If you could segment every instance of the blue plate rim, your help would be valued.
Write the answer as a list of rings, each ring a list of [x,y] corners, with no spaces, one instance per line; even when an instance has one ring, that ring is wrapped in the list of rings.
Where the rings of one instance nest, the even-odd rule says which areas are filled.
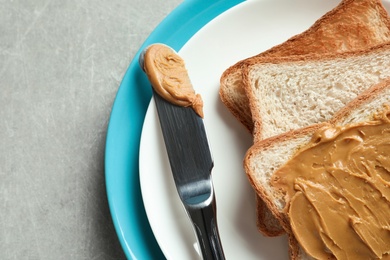
[[[157,42],[166,44],[178,51],[196,32],[213,19],[232,7],[245,0],[215,0],[211,1],[197,0],[186,0],[171,12],[155,29],[141,46],[127,70],[120,85],[113,104],[107,130],[105,153],[105,172],[106,188],[111,217],[121,245],[125,254],[128,259],[161,259],[165,258],[154,237],[148,221],[142,200],[139,182],[139,146],[143,123],[147,108],[151,98],[151,89],[144,74],[138,65],[138,56],[146,46]]]

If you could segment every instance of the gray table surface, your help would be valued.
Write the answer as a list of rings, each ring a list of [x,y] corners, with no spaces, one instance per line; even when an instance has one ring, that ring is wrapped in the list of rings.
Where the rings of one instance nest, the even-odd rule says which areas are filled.
[[[104,155],[106,132],[112,105],[121,80],[136,52],[147,37],[161,20],[179,4],[181,0],[36,0],[32,1],[0,0],[0,259],[125,259],[111,220],[105,189]]]

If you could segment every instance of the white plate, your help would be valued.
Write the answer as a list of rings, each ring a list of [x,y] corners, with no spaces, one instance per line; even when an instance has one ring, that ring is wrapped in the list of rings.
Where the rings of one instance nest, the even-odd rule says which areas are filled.
[[[218,94],[220,77],[224,70],[239,60],[259,53],[307,29],[319,18],[338,4],[339,0],[261,0],[244,2],[222,14],[202,28],[181,50],[180,54],[184,59],[195,89],[204,99],[205,125],[215,164],[212,174],[216,191],[219,230],[227,259],[288,259],[288,247],[286,237],[270,238],[264,237],[257,231],[255,213],[255,195],[246,178],[242,165],[245,153],[251,144],[251,137],[248,133],[227,110],[221,102]],[[198,259],[196,240],[191,224],[179,200],[172,178],[154,102],[151,102],[145,118],[140,148],[140,178],[142,195],[147,215],[154,234],[163,252],[168,259]]]

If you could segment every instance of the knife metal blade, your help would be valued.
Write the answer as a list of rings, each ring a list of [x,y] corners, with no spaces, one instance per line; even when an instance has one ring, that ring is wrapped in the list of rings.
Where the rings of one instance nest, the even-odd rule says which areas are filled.
[[[175,184],[180,198],[188,214],[192,221],[202,254],[203,259],[225,259],[219,235],[216,214],[216,206],[214,190],[211,175],[211,171],[213,167],[213,161],[210,150],[203,121],[190,107],[183,107],[175,105],[167,101],[153,90],[153,94],[156,105],[165,144]]]

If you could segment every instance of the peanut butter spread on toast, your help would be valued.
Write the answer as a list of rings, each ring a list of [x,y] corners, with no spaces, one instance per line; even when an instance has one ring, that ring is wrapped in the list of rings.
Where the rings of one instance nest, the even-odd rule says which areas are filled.
[[[192,107],[197,114],[203,118],[203,102],[201,96],[195,93],[186,69],[184,61],[174,50],[167,46],[162,44],[153,44],[147,48],[144,58],[144,69],[155,91],[166,100],[176,105],[187,107]]]
[[[285,213],[290,220],[292,231],[302,247],[309,255],[316,259],[389,259],[390,247],[390,109],[387,105],[384,110],[376,114],[373,119],[365,122],[343,126],[331,126],[322,128],[315,133],[311,141],[296,153],[294,157],[272,175],[272,185],[285,195]]]

